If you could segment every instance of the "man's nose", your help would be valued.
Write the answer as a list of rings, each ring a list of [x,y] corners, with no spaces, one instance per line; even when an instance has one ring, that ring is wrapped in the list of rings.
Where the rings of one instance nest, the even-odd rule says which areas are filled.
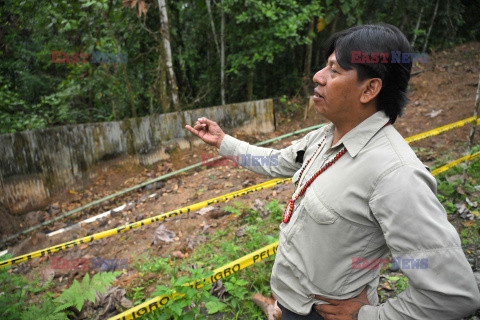
[[[325,68],[320,70],[314,75],[313,80],[313,82],[320,85],[325,85],[325,79],[323,71],[325,70]]]

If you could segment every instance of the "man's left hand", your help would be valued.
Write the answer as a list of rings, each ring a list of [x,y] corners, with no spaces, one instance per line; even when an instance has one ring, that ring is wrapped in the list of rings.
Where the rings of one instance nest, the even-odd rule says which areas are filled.
[[[314,298],[320,300],[324,301],[330,303],[328,304],[315,305],[314,307],[318,314],[319,314],[326,320],[357,320],[359,311],[362,306],[370,304],[367,297],[367,287],[361,292],[359,296],[344,300],[340,300],[330,299],[322,297],[315,295]]]

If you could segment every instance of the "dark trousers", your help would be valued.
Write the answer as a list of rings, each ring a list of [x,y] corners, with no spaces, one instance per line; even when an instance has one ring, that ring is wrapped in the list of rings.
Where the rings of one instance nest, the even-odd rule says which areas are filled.
[[[317,313],[313,307],[309,315],[299,315],[289,310],[283,306],[277,301],[278,306],[282,311],[282,315],[281,320],[324,320],[324,318]]]

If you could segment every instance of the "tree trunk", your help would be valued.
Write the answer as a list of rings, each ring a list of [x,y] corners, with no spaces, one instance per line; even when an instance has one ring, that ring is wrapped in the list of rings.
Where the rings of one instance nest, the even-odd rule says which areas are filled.
[[[179,110],[178,91],[175,75],[173,68],[172,55],[170,43],[170,36],[169,25],[166,0],[158,0],[160,12],[161,28],[163,39],[167,72],[168,79],[170,87],[172,104],[175,110]]]
[[[419,30],[419,28],[424,7],[422,7],[419,14],[416,25],[414,32],[414,36],[412,41],[411,44],[412,49],[413,49],[417,38],[417,32],[415,31]]]
[[[304,76],[305,80],[303,84],[305,96],[309,96],[310,94],[310,86],[311,80],[310,82],[311,73],[312,55],[313,39],[315,35],[314,30],[314,19],[311,19],[309,23],[308,34],[308,39],[309,37],[311,43],[307,44],[305,57],[304,72]]]
[[[220,50],[218,39],[212,13],[211,10],[211,0],[205,0],[207,8],[208,14],[209,14],[210,22],[212,30],[214,40],[217,52],[219,56],[221,55]],[[222,10],[223,12],[223,9]]]
[[[252,101],[253,99],[253,88],[254,74],[254,70],[253,68],[249,68],[247,72],[248,72],[247,81],[247,101]]]
[[[427,47],[428,42],[432,27],[433,27],[434,21],[437,14],[439,4],[439,0],[437,0],[434,11],[430,24],[426,37],[423,47],[422,52],[425,52]]]
[[[219,43],[213,17],[211,10],[211,3],[210,5],[211,0],[205,0],[210,19],[211,26],[214,40],[217,52],[220,58],[220,62],[221,68],[220,72],[221,84],[221,104],[224,105],[226,104],[225,99],[225,16],[223,6],[223,0],[221,0],[221,19],[220,42],[220,46]]]
[[[161,107],[162,113],[168,113],[170,104],[170,98],[167,94],[167,88],[166,83],[167,85],[166,67],[164,49],[163,43],[160,43],[159,48],[158,64],[157,71],[157,75],[154,86],[157,93],[158,91],[158,99],[160,103]],[[160,41],[163,42],[162,38]]]
[[[226,104],[225,93],[225,14],[223,4],[223,0],[221,0],[221,51],[220,55],[221,63],[221,104],[224,105]]]

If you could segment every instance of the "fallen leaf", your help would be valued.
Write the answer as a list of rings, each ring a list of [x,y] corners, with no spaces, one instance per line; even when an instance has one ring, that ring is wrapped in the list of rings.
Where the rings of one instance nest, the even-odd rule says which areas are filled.
[[[474,220],[469,220],[471,221],[463,222],[462,221],[462,225],[466,227],[471,227],[475,225],[476,221]]]
[[[184,255],[181,251],[177,250],[175,251],[173,251],[172,254],[174,257],[181,259],[185,258],[185,253]]]

